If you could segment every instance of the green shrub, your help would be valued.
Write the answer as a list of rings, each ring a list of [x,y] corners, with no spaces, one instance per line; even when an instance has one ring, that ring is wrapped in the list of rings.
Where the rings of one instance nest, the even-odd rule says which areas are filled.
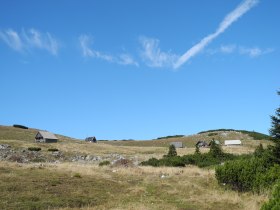
[[[169,149],[168,154],[164,157],[173,157],[177,156],[177,152],[175,147],[172,143],[169,147]]]
[[[218,143],[217,145],[216,143],[213,139],[210,144],[210,149],[209,154],[216,158],[222,157],[223,156],[223,152],[221,147]]]
[[[173,138],[177,138],[184,137],[184,135],[172,135],[170,136],[158,137],[157,140],[164,139]]]
[[[146,166],[151,166],[156,167],[160,166],[160,161],[158,159],[154,158],[150,158],[149,160],[141,162],[141,165]]]
[[[76,173],[72,176],[76,178],[81,178],[82,176],[78,173]]]
[[[172,157],[165,157],[161,159],[152,158],[146,161],[143,161],[141,164],[141,165],[146,166],[152,166],[157,167],[162,166],[179,167],[184,167],[185,165],[184,160],[179,156],[174,156]]]
[[[39,147],[28,147],[28,150],[31,151],[40,151],[42,149]]]
[[[220,184],[225,184],[231,188],[235,190],[242,191],[255,191],[259,192],[264,189],[262,187],[268,186],[263,182],[275,179],[275,171],[269,169],[274,165],[270,161],[270,159],[266,157],[268,156],[264,156],[260,158],[254,157],[247,159],[244,158],[232,161],[227,162],[222,166],[216,167],[216,178]],[[274,169],[277,170],[277,168]]]
[[[170,157],[167,157],[159,160],[159,165],[162,166],[178,167],[184,167],[185,165],[184,160],[179,156],[174,156]]]
[[[195,153],[196,155],[200,155],[201,154],[200,149],[198,145],[196,145]]]
[[[18,128],[24,129],[28,129],[28,127],[22,125],[14,124],[13,127]]]
[[[38,163],[45,162],[47,161],[43,158],[41,157],[37,157],[33,159],[30,161],[32,162]]]
[[[209,133],[208,136],[214,136],[218,135],[218,133]]]
[[[49,148],[48,151],[53,152],[60,151],[56,148]]]
[[[223,153],[223,155],[221,156],[215,157],[210,153],[198,154],[196,153],[192,155],[186,155],[181,158],[183,158],[186,165],[195,165],[199,167],[206,167],[214,165],[217,165],[229,160],[237,159],[239,157],[232,154]]]
[[[177,153],[174,145],[170,145],[168,154],[163,156],[163,158],[161,159],[152,158],[148,160],[141,163],[141,165],[148,165],[156,167],[161,166],[165,166],[182,167],[186,165],[196,165],[199,167],[207,167],[209,166],[221,164],[222,162],[230,160],[237,159],[238,157],[232,154],[224,153],[222,151],[220,147],[220,145],[215,144],[215,142],[211,145],[210,152],[208,153],[201,154],[198,147],[196,149],[195,154],[181,156],[177,156]]]
[[[100,166],[110,165],[110,161],[103,161],[99,163],[99,167]]]
[[[254,154],[256,157],[262,157],[265,151],[262,144],[260,143],[258,147],[255,149]]]
[[[279,179],[280,181],[280,166],[277,164],[275,164],[275,165],[271,167],[264,173],[260,173],[256,174],[256,178],[254,184],[253,190],[256,192],[261,193],[261,192],[269,190]]]
[[[262,207],[261,206],[261,210],[279,210],[280,208],[280,182],[278,182],[274,187],[272,195],[272,197],[268,202],[264,203]]]

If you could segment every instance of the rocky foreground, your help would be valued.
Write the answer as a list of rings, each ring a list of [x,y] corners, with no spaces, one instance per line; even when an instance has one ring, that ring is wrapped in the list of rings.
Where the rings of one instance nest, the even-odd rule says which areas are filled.
[[[113,165],[116,164],[120,164],[126,166],[131,166],[135,165],[135,166],[139,164],[137,157],[127,158],[121,155],[116,153],[112,153],[101,156],[97,156],[93,154],[89,154],[73,153],[71,154],[60,151],[30,151],[29,148],[19,149],[13,149],[10,145],[6,144],[0,144],[0,161],[6,161],[22,163],[46,162],[49,163],[72,162],[98,164],[105,161],[109,161],[109,163]]]

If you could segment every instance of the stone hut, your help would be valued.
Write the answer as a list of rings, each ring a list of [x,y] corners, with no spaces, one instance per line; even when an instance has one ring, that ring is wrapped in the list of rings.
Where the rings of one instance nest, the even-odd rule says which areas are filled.
[[[40,131],[36,134],[35,138],[35,142],[38,143],[57,143],[58,139],[54,134],[47,131]]]
[[[97,143],[96,137],[87,137],[85,140],[86,142]]]
[[[177,148],[183,148],[184,147],[182,142],[171,142],[170,145],[174,145],[176,149]]]

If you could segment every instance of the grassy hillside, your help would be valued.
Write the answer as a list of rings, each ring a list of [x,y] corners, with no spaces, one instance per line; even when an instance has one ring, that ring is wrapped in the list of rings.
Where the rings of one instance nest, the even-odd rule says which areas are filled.
[[[10,126],[1,126],[0,124],[0,140],[8,140],[6,141],[13,140],[19,140],[25,142],[34,142],[35,136],[39,130],[37,129],[31,129],[33,128],[25,129],[17,128]],[[69,141],[70,140],[76,140],[72,138],[56,134],[60,141],[65,142]]]
[[[35,162],[23,163],[0,161],[0,209],[108,209],[123,210],[134,209],[140,210],[157,209],[183,210],[200,209],[220,210],[224,209],[241,210],[258,210],[263,202],[267,200],[267,196],[248,193],[244,194],[225,189],[218,185],[212,168],[203,169],[192,166],[181,168],[134,166],[124,167],[112,164],[108,166],[100,167],[97,162],[67,161],[51,162]],[[34,137],[38,129],[23,129],[6,126],[0,126],[0,144],[9,144],[13,149],[21,151],[29,147],[42,147],[40,154],[49,153],[46,149],[55,147],[65,155],[71,156],[84,154],[97,155],[103,158],[114,155],[119,154],[125,158],[140,161],[146,160],[152,157],[159,158],[168,152],[169,141],[183,141],[189,147],[176,150],[179,155],[194,153],[194,145],[197,140],[210,140],[214,137],[206,133],[189,136],[178,136],[165,139],[146,141],[112,141],[100,142],[96,144],[82,141],[58,135],[60,142],[51,144],[41,143],[34,143]],[[253,140],[246,134],[230,131],[225,135],[216,135],[215,139],[236,138],[243,139],[244,145],[240,147],[224,147],[224,151],[236,154],[242,154],[252,152],[261,141]],[[201,153],[207,152],[209,148],[202,148]]]
[[[252,142],[253,139],[256,139],[251,136],[252,133],[243,131],[244,132],[232,130],[215,130],[211,131],[207,131],[201,132],[197,134],[188,136],[180,136],[182,135],[162,137],[154,140],[134,141],[125,140],[113,141],[104,141],[104,143],[112,145],[124,146],[128,146],[155,147],[168,147],[170,143],[176,141],[183,142],[183,144],[187,147],[195,147],[196,142],[200,140],[201,140],[205,141],[209,143],[213,138],[220,141],[222,144],[226,140],[231,140],[238,139],[242,140],[242,143],[249,146],[252,145],[258,144],[261,142],[265,145],[270,143],[269,141],[263,138],[259,138],[260,141]]]
[[[265,134],[253,131],[242,130],[226,129],[217,129],[215,130],[211,130],[199,132],[198,134],[209,133],[211,136],[211,134],[215,134],[215,132],[239,132],[245,134],[246,134],[251,137],[255,140],[270,140],[271,138],[271,137]]]
[[[125,156],[133,156],[137,154],[139,159],[142,160],[149,158],[153,155],[156,156],[160,156],[165,152],[165,148],[160,147],[156,148],[152,147],[148,147],[142,148],[130,146],[128,150],[125,146],[118,145],[118,147],[100,142],[96,144],[87,142],[56,134],[57,137],[59,138],[58,143],[35,143],[34,140],[35,136],[39,129],[24,129],[16,128],[9,126],[0,126],[0,144],[7,144],[11,146],[16,149],[25,149],[29,147],[38,147],[42,148],[42,152],[46,152],[50,148],[56,148],[65,153],[65,155],[81,154],[102,155],[106,155],[115,153],[119,154],[123,154]]]
[[[165,209],[176,210],[183,209],[187,210],[196,209],[204,210],[208,209],[219,210],[227,209],[236,210],[258,210],[267,197],[251,194],[242,194],[221,188],[216,182],[213,170],[205,170],[190,166],[185,168],[172,168],[162,167],[156,168],[148,167],[120,168],[100,167],[92,165],[85,165],[74,163],[35,165],[36,164],[21,165],[13,163],[0,162],[0,205],[1,209],[85,209],[96,209],[100,210],[104,209],[126,210],[133,209],[146,210],[150,209],[155,210]],[[166,178],[160,178],[164,174]]]

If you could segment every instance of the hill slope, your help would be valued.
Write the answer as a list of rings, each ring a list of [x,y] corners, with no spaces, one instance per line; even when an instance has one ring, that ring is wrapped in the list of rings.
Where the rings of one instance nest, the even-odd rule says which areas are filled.
[[[194,135],[185,136],[179,135],[163,137],[153,140],[137,141],[129,140],[111,141],[107,141],[103,143],[114,145],[129,146],[145,146],[150,147],[148,146],[159,147],[168,147],[170,143],[171,142],[178,141],[183,142],[183,144],[187,147],[194,147],[197,142],[197,141],[202,140],[208,142],[210,142],[213,138],[220,141],[222,144],[226,140],[231,140],[238,139],[243,141],[243,143],[250,142],[251,144],[252,140],[265,140],[269,139],[269,136],[259,133],[242,130],[224,129],[220,129],[218,130],[214,130],[204,131]]]
[[[0,141],[1,143],[5,143],[15,147],[19,147],[26,144],[34,143],[34,140],[35,136],[39,130],[37,129],[30,128],[28,129],[23,129],[10,126],[1,126],[0,124]],[[55,134],[59,139],[60,142],[65,142],[63,143],[72,142],[76,140],[76,139],[70,137],[64,136],[57,134]]]
[[[217,132],[227,132],[229,131],[238,132],[249,135],[251,137],[255,140],[270,140],[270,136],[269,136],[265,134],[253,131],[242,130],[228,129],[218,129],[214,130],[211,130],[199,132],[198,134],[208,133],[215,134]]]

